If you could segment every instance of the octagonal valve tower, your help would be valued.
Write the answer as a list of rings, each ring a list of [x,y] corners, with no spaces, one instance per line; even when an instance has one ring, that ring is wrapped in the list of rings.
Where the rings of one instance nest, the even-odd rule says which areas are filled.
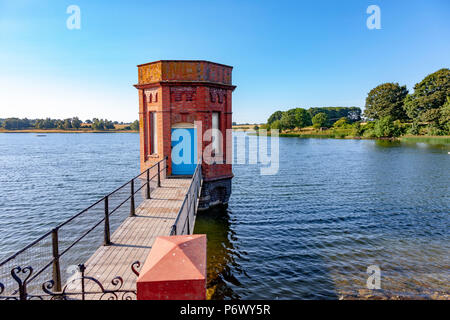
[[[168,157],[168,178],[182,177],[192,175],[198,162],[202,160],[202,171],[204,181],[199,209],[205,209],[213,205],[222,203],[226,204],[231,194],[232,167],[231,162],[227,163],[227,154],[230,159],[232,139],[227,139],[227,129],[232,129],[232,93],[235,88],[232,84],[232,67],[222,64],[199,60],[162,60],[138,65],[138,82],[135,86],[139,92],[140,154],[141,172],[164,158]],[[184,140],[190,149],[188,162],[184,154],[179,153],[178,144]],[[204,161],[203,156],[205,149],[213,150],[214,162]],[[214,139],[206,133],[208,129],[218,129],[213,132]],[[221,132],[222,139],[215,139],[216,132]],[[172,149],[178,151],[172,155]],[[188,138],[184,135],[189,133]]]

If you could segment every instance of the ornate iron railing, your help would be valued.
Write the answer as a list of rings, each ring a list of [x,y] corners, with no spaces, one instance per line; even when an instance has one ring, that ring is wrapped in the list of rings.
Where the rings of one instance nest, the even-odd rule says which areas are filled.
[[[195,219],[202,186],[203,181],[202,174],[202,170],[201,163],[199,163],[196,168],[192,177],[190,185],[176,219],[172,227],[171,235],[184,235],[193,233]]]
[[[50,297],[55,297],[63,293],[69,279],[60,272],[66,267],[77,265],[83,269],[81,279],[99,284],[94,278],[84,276],[85,265],[80,265],[80,260],[85,261],[89,256],[82,256],[88,254],[93,243],[101,242],[105,245],[111,245],[110,236],[111,230],[118,226],[126,217],[135,215],[136,205],[145,199],[150,199],[152,190],[161,185],[161,179],[166,177],[167,157],[160,161],[88,207],[57,226],[0,263],[0,299],[26,299],[44,297],[41,293],[41,289]],[[124,290],[116,288],[123,282],[117,277],[110,282],[116,287],[114,292],[118,293]],[[67,254],[67,252],[76,247],[79,252],[76,257]],[[112,294],[111,290],[107,290],[101,285],[97,294],[105,293]],[[103,224],[103,233],[92,232]],[[86,230],[82,228],[87,225],[91,226]],[[66,291],[65,296],[73,295]],[[24,276],[23,280],[20,276]]]
[[[90,297],[95,296],[95,300],[132,300],[136,299],[136,290],[128,289],[123,288],[124,281],[122,277],[118,276],[114,277],[111,281],[112,289],[106,289],[100,281],[95,278],[85,274],[86,268],[84,264],[78,265],[78,274],[72,278],[59,290],[56,289],[56,283],[52,279],[42,284],[42,293],[38,294],[29,294],[27,286],[33,274],[33,268],[29,266],[23,267],[17,266],[11,270],[11,275],[17,285],[16,295],[3,295],[5,288],[0,282],[0,300],[85,300]],[[132,272],[137,276],[139,276],[138,268],[142,265],[139,261],[135,261],[131,266]],[[85,288],[89,282],[91,288],[94,287],[94,290]]]

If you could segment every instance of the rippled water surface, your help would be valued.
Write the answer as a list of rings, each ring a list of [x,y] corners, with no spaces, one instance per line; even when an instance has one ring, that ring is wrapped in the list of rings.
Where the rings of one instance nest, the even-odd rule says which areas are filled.
[[[437,297],[450,293],[450,162],[450,145],[435,145],[381,141],[280,138],[280,172],[273,176],[261,176],[257,166],[234,165],[233,192],[228,211],[216,210],[215,214],[208,213],[197,218],[196,231],[208,234],[209,256],[209,295],[213,298],[280,299],[334,299],[343,296],[366,297],[367,266],[378,265],[381,270],[381,285],[385,296],[400,295],[406,297]]]
[[[358,140],[280,138],[280,153],[279,174],[271,176],[261,176],[258,165],[234,165],[233,192],[228,209],[217,209],[199,214],[196,225],[196,233],[208,233],[208,293],[211,298],[278,299],[338,298],[342,294],[360,294],[365,287],[368,265],[378,265],[381,270],[381,285],[384,290],[410,296],[430,295],[436,293],[449,293],[450,267],[450,146],[419,143],[382,142]],[[139,173],[139,135],[131,133],[106,134],[47,134],[44,138],[31,134],[0,134],[0,259],[4,258]],[[94,241],[81,250],[75,251],[71,255],[86,255],[99,244]]]
[[[41,136],[31,133],[16,133],[8,134],[2,133],[0,137],[0,260],[24,246],[52,228],[98,200],[139,173],[139,135],[134,133],[113,134],[79,133],[53,133]],[[87,226],[80,225],[78,232],[87,230]]]

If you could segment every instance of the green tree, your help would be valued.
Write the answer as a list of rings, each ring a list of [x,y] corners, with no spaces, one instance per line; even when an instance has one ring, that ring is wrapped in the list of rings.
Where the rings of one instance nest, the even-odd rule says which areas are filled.
[[[439,122],[441,118],[441,108],[431,108],[433,109],[428,109],[423,111],[420,117],[420,120],[431,124],[436,127],[439,127]]]
[[[64,129],[64,122],[61,120],[57,120],[56,123],[56,128],[62,130]]]
[[[415,120],[414,120],[407,132],[408,134],[415,135],[419,135],[420,133],[419,123]]]
[[[282,116],[280,120],[282,128],[285,129],[293,129],[297,126],[295,109],[291,109],[283,113]]]
[[[64,122],[63,126],[65,130],[72,128],[72,126],[71,119],[67,118],[69,119],[65,119]]]
[[[281,120],[281,118],[283,114],[283,112],[281,111],[277,111],[275,112],[268,118],[267,123],[267,124],[271,124],[275,121],[277,120]]]
[[[348,123],[348,119],[345,117],[343,117],[341,118],[333,124],[333,127],[338,128],[346,127],[346,126]]]
[[[276,130],[280,130],[281,131],[283,129],[281,124],[281,120],[276,120],[270,125],[270,129]]]
[[[375,136],[378,137],[395,137],[400,135],[400,129],[396,123],[394,123],[393,119],[391,116],[387,116],[380,119],[375,122],[374,131]]]
[[[104,131],[105,129],[104,125],[103,120],[100,121],[99,119],[95,118],[94,118],[91,126],[94,131]]]
[[[136,120],[130,125],[131,130],[138,131],[139,131],[139,122],[140,121]]]
[[[295,120],[295,126],[299,128],[303,128],[311,125],[312,124],[310,115],[305,109],[301,108],[296,108],[295,110],[294,108]]]
[[[362,111],[360,108],[356,107],[351,107],[349,108],[345,108],[349,110],[348,111],[346,116],[348,120],[352,123],[354,122],[361,121],[361,117]]]
[[[43,121],[41,119],[37,119],[39,120],[36,120],[35,124],[35,128],[38,129],[43,129]]]
[[[108,130],[109,129],[115,129],[115,127],[112,121],[105,119],[106,120],[102,120],[104,124],[104,128]]]
[[[6,130],[10,130],[17,129],[18,125],[18,123],[19,119],[17,118],[7,118],[9,119],[5,119],[3,123],[3,126]]]
[[[364,131],[360,123],[361,122],[355,122],[353,125],[352,135],[356,137],[361,137],[363,135]]]
[[[324,127],[326,126],[328,122],[328,118],[326,114],[324,113],[317,113],[312,119],[313,127],[316,128]]]
[[[441,115],[439,121],[439,123],[443,130],[448,134],[450,134],[450,97],[449,95],[446,99],[446,102],[441,109]]]
[[[56,128],[56,120],[53,120],[49,118],[45,118],[47,119],[43,120],[43,127],[46,129],[52,129]]]
[[[376,120],[388,116],[395,120],[400,119],[406,119],[407,117],[403,107],[404,101],[408,93],[406,86],[401,86],[397,83],[385,83],[376,87],[370,91],[366,99],[364,114],[367,118]]]
[[[5,129],[10,130],[16,130],[25,129],[31,127],[31,123],[29,119],[25,118],[24,119],[14,118],[6,118],[8,119],[4,119],[2,125]]]
[[[328,118],[328,122],[331,124],[343,117],[345,117],[351,122],[361,121],[361,114],[362,112],[360,108],[356,107],[318,107],[308,109],[308,112],[312,118],[319,113],[325,113]]]
[[[71,121],[73,128],[78,129],[80,128],[82,123],[80,119],[77,117],[73,117]]]
[[[437,111],[432,109],[440,109],[446,102],[447,97],[450,96],[450,69],[443,68],[427,76],[420,82],[414,86],[414,93],[407,96],[404,107],[407,114],[411,119],[415,119],[421,121],[432,122],[437,125],[437,119],[439,119]]]

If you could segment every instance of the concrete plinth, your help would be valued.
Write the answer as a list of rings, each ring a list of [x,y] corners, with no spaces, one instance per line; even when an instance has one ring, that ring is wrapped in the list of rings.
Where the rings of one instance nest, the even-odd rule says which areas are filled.
[[[206,300],[206,235],[185,235],[181,236],[158,237],[155,242],[142,268],[137,281],[137,300]]]

